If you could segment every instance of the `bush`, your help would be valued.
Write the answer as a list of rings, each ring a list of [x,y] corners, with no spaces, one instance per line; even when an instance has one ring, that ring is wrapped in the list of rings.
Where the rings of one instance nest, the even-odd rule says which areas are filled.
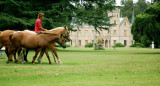
[[[131,45],[129,46],[131,47],[145,47],[144,44],[140,43],[135,43]]]
[[[93,43],[87,43],[89,44],[85,45],[85,47],[93,47]]]
[[[124,47],[126,46],[121,43],[117,43],[112,47]]]

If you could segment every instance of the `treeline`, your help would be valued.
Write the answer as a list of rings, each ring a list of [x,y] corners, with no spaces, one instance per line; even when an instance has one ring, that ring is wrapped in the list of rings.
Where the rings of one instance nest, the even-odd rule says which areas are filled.
[[[160,31],[160,1],[158,4],[158,2],[156,3],[151,5],[142,13],[136,16],[136,17],[132,26],[132,31],[133,37],[135,41],[143,44],[146,46],[149,46],[153,40],[154,43],[156,48],[160,47],[160,35],[159,37]]]
[[[115,0],[1,0],[0,3],[0,30],[12,29],[15,30],[23,30],[25,29],[34,30],[35,21],[39,12],[43,12],[45,15],[43,20],[42,21],[42,26],[47,29],[51,29],[57,27],[66,25],[69,29],[72,29],[73,28],[71,24],[72,23],[81,25],[82,22],[85,22],[89,24],[90,25],[96,25],[96,27],[107,25],[109,25],[109,23],[106,23],[109,18],[106,14],[107,14],[107,10],[111,10],[114,9],[115,5]],[[98,18],[96,17],[103,19],[96,22],[93,22]],[[105,23],[102,21],[106,20]],[[94,17],[95,18],[90,18],[90,17]],[[74,22],[73,20],[74,18]]]
[[[144,12],[144,10],[152,3],[145,1],[147,0],[136,0],[138,1],[134,3],[133,0],[121,0],[121,5],[123,6],[120,7],[121,11],[121,15],[122,17],[126,17],[126,15],[131,23],[132,23],[131,19],[132,21],[132,15],[134,9],[134,15],[136,18],[136,14],[137,15]]]

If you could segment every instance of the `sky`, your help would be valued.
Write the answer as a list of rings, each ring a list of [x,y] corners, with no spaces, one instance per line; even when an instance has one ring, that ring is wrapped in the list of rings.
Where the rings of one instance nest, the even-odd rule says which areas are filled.
[[[117,6],[119,6],[121,1],[122,0],[116,0]],[[133,0],[134,2],[134,3],[138,1],[139,0]],[[145,1],[151,2],[151,0],[147,0]]]

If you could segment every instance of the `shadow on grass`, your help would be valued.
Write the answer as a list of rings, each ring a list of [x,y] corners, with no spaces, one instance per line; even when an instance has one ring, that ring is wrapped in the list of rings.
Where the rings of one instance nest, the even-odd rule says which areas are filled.
[[[160,54],[160,52],[144,52],[146,53],[142,52],[138,52],[140,53],[133,53],[136,54],[152,54],[150,55],[155,54]]]
[[[59,50],[59,49],[55,51],[60,52],[110,52],[112,51],[100,50]]]

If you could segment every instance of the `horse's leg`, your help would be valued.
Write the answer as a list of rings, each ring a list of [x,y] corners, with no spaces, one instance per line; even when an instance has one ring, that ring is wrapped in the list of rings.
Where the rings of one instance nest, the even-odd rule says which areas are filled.
[[[28,62],[27,57],[29,51],[30,50],[26,49],[26,55],[24,50],[23,49],[24,61]]]
[[[49,56],[48,51],[48,49],[45,49],[45,53],[48,59],[50,65],[51,63],[52,65],[52,63]]]
[[[36,52],[34,58],[33,56],[32,64],[36,63],[35,62],[35,60],[38,54],[41,49],[41,48],[37,49],[36,48]]]
[[[0,43],[0,49],[4,46],[2,45],[4,44]]]
[[[16,53],[19,48],[15,49],[13,52],[14,56],[14,60],[16,64],[18,61],[16,58]]]
[[[12,58],[12,54],[14,53],[15,49],[16,48],[9,48],[8,51],[8,59],[7,63],[9,63],[9,62]]]
[[[41,50],[41,52],[39,56],[38,61],[40,63],[42,63],[42,57],[44,54],[44,50]]]
[[[9,58],[8,52],[9,46],[10,45],[6,45],[5,48],[5,52],[8,58]],[[13,61],[11,57],[10,61]]]
[[[59,58],[57,53],[53,45],[50,45],[49,47],[55,55],[57,58],[59,64],[63,64],[62,63]]]
[[[21,46],[18,50],[18,61],[22,63],[24,62],[24,59],[22,55],[23,51],[22,52],[23,48]]]
[[[53,51],[52,52],[52,53],[54,60],[55,63],[58,63],[55,55]]]

